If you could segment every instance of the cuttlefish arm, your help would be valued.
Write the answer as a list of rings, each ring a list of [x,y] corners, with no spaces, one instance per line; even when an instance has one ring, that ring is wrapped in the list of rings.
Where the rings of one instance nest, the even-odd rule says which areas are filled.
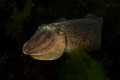
[[[61,57],[64,51],[65,47],[65,36],[64,32],[59,29],[56,29],[56,30],[52,28],[51,29],[48,27],[41,27],[43,28],[39,28],[37,31],[29,41],[24,44],[23,50],[24,54],[29,55],[35,59],[42,60],[53,60],[58,58]]]

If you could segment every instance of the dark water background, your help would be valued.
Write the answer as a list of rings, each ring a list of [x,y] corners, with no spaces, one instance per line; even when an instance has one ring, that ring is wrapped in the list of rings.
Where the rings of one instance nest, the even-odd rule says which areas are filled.
[[[101,49],[100,50],[95,52],[91,52],[90,55],[94,58],[103,63],[106,69],[108,77],[112,80],[120,80],[120,0],[32,0],[34,1],[28,0],[0,0],[0,52],[0,80],[58,80],[59,78],[57,71],[56,73],[56,68],[61,65],[64,60],[64,56],[57,60],[53,61],[40,61],[32,59],[30,56],[27,56],[22,53],[22,47],[25,42],[34,34],[37,29],[38,26],[42,24],[46,24],[51,23],[62,17],[63,17],[69,20],[70,19],[78,19],[83,18],[89,13],[90,13],[103,18],[102,37]]]

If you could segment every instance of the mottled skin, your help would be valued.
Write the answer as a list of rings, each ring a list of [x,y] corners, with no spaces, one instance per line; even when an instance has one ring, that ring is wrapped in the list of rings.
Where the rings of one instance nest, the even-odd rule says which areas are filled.
[[[73,50],[79,47],[85,47],[91,50],[96,50],[100,48],[101,36],[101,34],[102,20],[103,22],[102,18],[95,17],[95,16],[90,14],[86,17],[88,18],[83,19],[69,20],[61,22],[54,23],[46,25],[44,25],[40,26],[36,32],[31,39],[27,42],[25,44],[23,48],[23,53],[32,57],[36,59],[43,60],[53,60],[59,58],[61,55],[62,57],[63,52],[68,52],[68,53]]]

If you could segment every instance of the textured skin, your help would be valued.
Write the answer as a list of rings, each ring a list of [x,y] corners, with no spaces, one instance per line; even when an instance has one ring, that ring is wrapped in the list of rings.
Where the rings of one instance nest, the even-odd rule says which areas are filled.
[[[23,48],[23,53],[32,57],[36,59],[43,60],[53,60],[59,58],[61,55],[62,57],[63,52],[68,52],[68,53],[73,50],[79,47],[85,47],[91,50],[96,50],[100,48],[101,36],[101,32],[102,22],[103,22],[102,18],[95,17],[95,16],[90,14],[86,17],[88,18],[83,19],[69,20],[61,22],[54,23],[46,25],[44,25],[40,26],[36,32],[31,39],[27,42],[25,44]]]

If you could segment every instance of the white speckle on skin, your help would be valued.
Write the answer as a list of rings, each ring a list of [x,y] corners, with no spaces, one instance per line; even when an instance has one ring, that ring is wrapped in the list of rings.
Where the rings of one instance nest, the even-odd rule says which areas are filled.
[[[55,27],[51,27],[51,25],[47,25],[49,26],[45,26],[41,29],[46,30],[50,30],[51,31],[55,29]]]

